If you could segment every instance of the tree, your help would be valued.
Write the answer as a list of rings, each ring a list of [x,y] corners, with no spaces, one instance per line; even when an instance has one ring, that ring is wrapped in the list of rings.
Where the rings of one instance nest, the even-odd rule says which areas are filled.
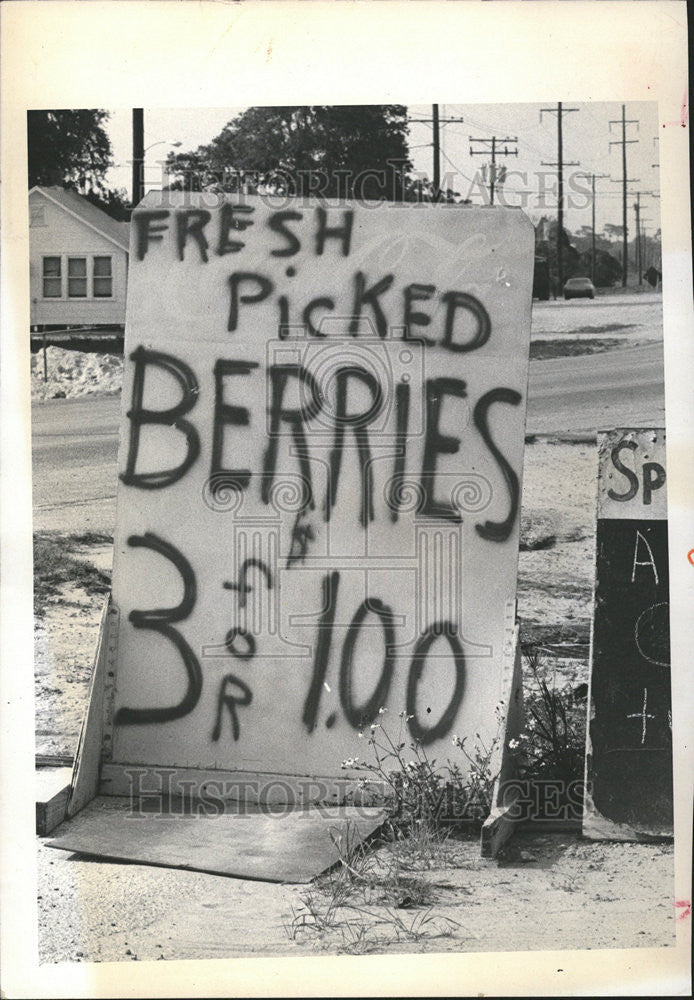
[[[408,130],[407,109],[401,105],[375,105],[371,106],[317,106],[251,107],[229,122],[211,142],[190,152],[169,155],[166,166],[171,179],[170,188],[181,190],[266,191],[279,194],[358,198],[368,200],[413,200],[426,189],[426,185],[413,181],[407,143]]]
[[[109,116],[105,110],[76,110],[28,111],[27,116],[28,148],[28,177],[29,187],[36,185],[61,185],[82,190],[105,191],[104,175],[112,163],[112,152],[110,140],[103,126]]]
[[[604,226],[604,232],[609,242],[622,240],[623,226],[610,223],[606,223]]]
[[[557,239],[558,222],[542,215],[535,229],[535,255],[544,258],[548,263],[551,281],[556,289],[558,278]],[[562,227],[562,243],[564,270],[564,279],[580,273],[578,269],[580,256],[576,248],[571,242],[571,233]]]
[[[105,173],[112,164],[112,146],[104,125],[110,116],[105,110],[29,111],[27,117],[28,143],[28,187],[59,185],[79,191],[92,203],[118,221],[130,220],[131,210],[125,190],[108,188],[105,183]]]
[[[85,193],[86,199],[117,221],[130,221],[132,213],[132,207],[129,201],[127,191],[123,188],[117,189],[105,188],[97,192],[92,190]]]
[[[595,287],[612,287],[621,276],[621,264],[614,256],[602,249],[596,247],[595,264]],[[591,275],[592,269],[592,250],[586,250],[580,255],[579,268],[580,274]]]

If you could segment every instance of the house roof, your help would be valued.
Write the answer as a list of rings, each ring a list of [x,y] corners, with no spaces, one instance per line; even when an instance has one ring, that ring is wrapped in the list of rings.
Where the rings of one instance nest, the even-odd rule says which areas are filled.
[[[39,193],[90,227],[98,232],[125,251],[129,252],[129,242],[130,224],[126,222],[118,222],[76,192],[59,186],[34,186],[28,194]]]

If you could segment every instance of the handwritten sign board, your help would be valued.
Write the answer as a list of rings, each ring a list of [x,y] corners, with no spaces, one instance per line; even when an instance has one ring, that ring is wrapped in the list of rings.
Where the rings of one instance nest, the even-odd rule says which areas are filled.
[[[439,206],[332,204],[239,196],[164,194],[147,201],[133,214],[113,588],[119,619],[115,665],[109,673],[106,777],[117,786],[117,770],[132,765],[173,767],[180,772],[348,777],[341,763],[364,752],[359,732],[385,717],[394,733],[404,712],[409,732],[437,758],[448,758],[454,734],[490,743],[498,729],[494,710],[504,693],[504,643],[513,622],[527,381],[533,252],[533,227],[518,210]]]
[[[597,839],[638,839],[642,837],[671,835],[673,820],[668,548],[666,494],[665,437],[664,430],[618,430],[600,435],[595,600],[592,645],[591,710],[587,772],[589,790],[584,818],[584,834]]]

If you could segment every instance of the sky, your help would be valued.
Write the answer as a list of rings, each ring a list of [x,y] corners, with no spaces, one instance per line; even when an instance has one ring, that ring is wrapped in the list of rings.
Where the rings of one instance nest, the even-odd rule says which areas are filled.
[[[470,139],[518,138],[507,146],[519,153],[499,160],[510,171],[502,192],[507,204],[522,206],[536,223],[542,214],[556,216],[556,173],[551,165],[557,161],[557,103],[549,101],[545,104],[515,104],[439,105],[439,117],[464,120],[441,124],[441,180],[452,188],[480,205],[487,196],[480,172],[489,156],[470,154]],[[622,225],[622,158],[620,145],[609,145],[621,139],[621,103],[611,102],[563,103],[563,149],[566,204],[564,224],[572,232],[591,224],[590,181],[581,174],[609,174],[596,180],[596,231],[601,232],[606,223]],[[145,109],[146,189],[161,186],[162,164],[170,151],[187,151],[210,141],[243,108],[167,109]],[[627,175],[633,180],[628,189],[628,228],[633,233],[635,192],[641,191],[641,217],[646,233],[652,235],[659,227],[659,191],[657,102],[631,102],[626,105],[626,118],[635,120],[626,130],[627,148]],[[115,165],[106,177],[109,186],[131,188],[131,110],[113,110],[107,127],[112,143]],[[415,120],[432,117],[432,105],[407,107],[412,120],[410,127],[410,153],[415,169],[432,177],[432,124]],[[490,148],[478,142],[471,145],[477,150]]]

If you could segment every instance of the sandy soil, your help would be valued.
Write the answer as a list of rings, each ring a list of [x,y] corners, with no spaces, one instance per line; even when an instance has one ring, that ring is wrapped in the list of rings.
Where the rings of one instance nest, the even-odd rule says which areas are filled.
[[[552,336],[570,334],[572,338],[627,336],[633,343],[662,338],[662,295],[648,292],[641,294],[620,294],[608,296],[600,295],[593,301],[584,299],[565,301],[561,300],[533,303],[531,339],[547,339]]]
[[[308,905],[325,911],[331,896],[299,886],[278,885],[161,868],[93,861],[40,846],[39,856],[40,961],[116,961],[339,953],[444,952],[659,947],[674,946],[674,914],[671,845],[588,843],[571,834],[536,835],[517,832],[504,860],[481,860],[477,841],[457,842],[434,867],[409,873],[431,884],[432,901],[421,907],[383,906],[376,901],[336,912],[334,923],[323,931],[300,926]]]

